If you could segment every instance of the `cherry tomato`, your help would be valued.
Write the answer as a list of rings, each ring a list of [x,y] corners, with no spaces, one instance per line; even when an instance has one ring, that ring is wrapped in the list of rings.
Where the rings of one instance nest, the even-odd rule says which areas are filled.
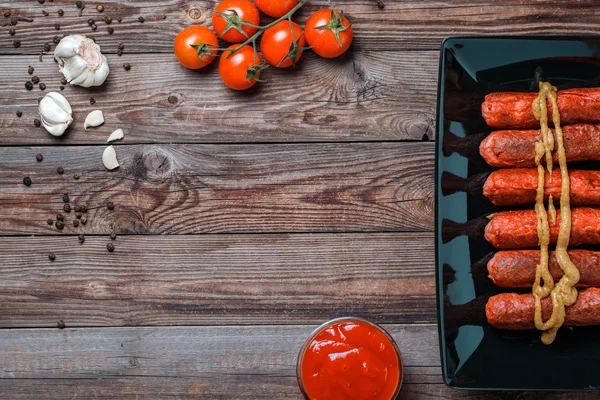
[[[341,13],[328,9],[323,9],[312,14],[306,23],[305,29],[306,41],[318,55],[327,58],[332,58],[340,56],[348,49],[352,42],[353,36],[353,31],[349,22]]]
[[[286,14],[290,11],[298,4],[298,0],[254,0],[255,5],[261,11],[267,15],[278,18]]]
[[[179,62],[184,66],[191,69],[198,69],[204,67],[212,62],[218,53],[218,40],[214,33],[209,29],[203,26],[196,25],[190,26],[182,30],[177,36],[174,42],[174,53]]]
[[[236,90],[245,90],[255,85],[257,81],[260,77],[260,73],[262,62],[259,56],[254,54],[254,50],[252,46],[246,45],[228,58],[228,57],[238,45],[235,44],[228,47],[228,49],[221,54],[219,65],[219,73],[222,80],[229,88]]]
[[[290,23],[287,19],[278,23],[265,31],[262,37],[260,46],[262,54],[268,63],[277,67],[284,68],[294,65],[294,57],[296,63],[302,56],[302,50],[305,45],[305,38],[301,28],[298,24],[291,22],[292,28],[290,30]]]
[[[212,22],[214,30],[223,40],[234,43],[244,41],[256,33],[258,29],[256,27],[260,22],[260,16],[256,7],[248,0],[224,0],[216,6],[212,16]],[[218,12],[229,15],[228,20],[216,12]],[[244,22],[252,24],[253,26],[246,25]]]

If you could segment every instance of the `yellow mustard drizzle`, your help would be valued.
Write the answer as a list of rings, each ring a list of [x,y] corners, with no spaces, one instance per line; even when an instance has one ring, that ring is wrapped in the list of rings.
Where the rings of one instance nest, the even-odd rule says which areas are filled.
[[[570,183],[559,113],[557,103],[557,89],[547,82],[540,82],[540,88],[538,96],[532,105],[532,110],[536,119],[540,121],[542,140],[535,144],[535,159],[538,170],[538,184],[535,209],[538,224],[537,228],[540,245],[540,261],[536,269],[536,277],[532,290],[535,300],[535,325],[538,330],[542,330],[542,342],[549,345],[554,341],[558,329],[564,324],[565,316],[565,307],[572,305],[577,299],[577,290],[575,286],[579,280],[580,276],[578,268],[573,264],[567,252],[571,229]],[[550,238],[550,231],[544,201],[545,172],[540,159],[545,155],[546,165],[549,173],[552,174],[552,151],[554,147],[554,136],[548,126],[548,116],[547,103],[548,99],[552,106],[552,118],[555,129],[556,141],[556,147],[561,175],[560,220],[559,232],[555,252],[558,263],[564,274],[555,286],[548,268],[548,246]],[[541,300],[549,295],[551,296],[553,306],[551,318],[543,322]],[[549,213],[556,224],[556,212],[549,198]]]

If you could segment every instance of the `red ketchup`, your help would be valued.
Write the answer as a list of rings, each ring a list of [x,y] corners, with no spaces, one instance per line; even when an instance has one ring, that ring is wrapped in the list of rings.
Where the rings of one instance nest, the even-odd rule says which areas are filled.
[[[396,398],[401,386],[402,376],[402,365],[398,350],[392,338],[379,326],[359,318],[341,318],[324,324],[314,332],[303,347],[299,355],[297,372],[300,386],[306,397],[311,400],[390,400]]]

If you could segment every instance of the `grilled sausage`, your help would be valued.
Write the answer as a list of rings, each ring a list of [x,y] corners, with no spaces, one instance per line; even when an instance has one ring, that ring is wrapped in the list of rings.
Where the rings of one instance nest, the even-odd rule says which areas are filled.
[[[532,294],[503,293],[490,297],[486,305],[486,315],[488,323],[493,327],[500,329],[517,330],[535,329],[534,319],[535,307],[535,301]],[[565,326],[577,326],[600,325],[600,288],[589,288],[581,291],[575,304],[566,308]],[[552,310],[552,300],[548,297],[542,300],[542,314],[544,321],[551,317]]]
[[[493,132],[481,142],[479,150],[482,157],[488,164],[494,167],[535,167],[534,157],[535,151],[535,143],[541,139],[541,134],[539,130],[506,130]],[[600,125],[586,124],[563,126],[563,134],[567,161],[577,161],[600,160]],[[558,162],[556,151],[553,155],[554,162]]]
[[[540,250],[513,250],[511,251],[501,251],[495,254],[493,258],[487,263],[487,267],[490,279],[492,279],[495,285],[505,288],[531,288],[535,280],[536,267],[540,260]],[[590,287],[600,287],[600,252],[577,249],[567,251],[569,256],[580,272],[580,280],[577,286],[579,288]],[[553,250],[549,255],[549,270],[556,283],[564,274],[557,263]]]
[[[535,203],[538,181],[538,172],[536,168],[511,168],[494,171],[487,179],[483,187],[483,194],[494,204],[498,206],[505,206],[531,204]],[[600,171],[582,170],[569,170],[571,205],[600,205]],[[545,192],[546,200],[550,194],[557,203],[561,193],[561,176],[559,168],[555,168],[551,176],[546,173],[545,178]]]
[[[534,93],[510,92],[497,92],[487,95],[482,105],[482,114],[487,124],[493,128],[508,129],[526,129],[539,127],[539,123],[534,117],[532,111],[532,105],[538,94]],[[589,123],[600,122],[600,88],[578,88],[558,91],[557,102],[562,125],[566,125],[578,123]],[[552,123],[552,105],[548,102],[549,123]]]
[[[499,212],[490,216],[490,221],[485,228],[485,239],[497,248],[504,249],[532,248],[538,246],[537,222],[535,210],[520,210]],[[583,208],[572,208],[572,222],[570,240],[570,245],[595,244],[600,244],[600,208]],[[555,224],[548,215],[550,227],[550,244],[555,244],[557,239],[560,221],[560,213],[557,209],[557,219]]]

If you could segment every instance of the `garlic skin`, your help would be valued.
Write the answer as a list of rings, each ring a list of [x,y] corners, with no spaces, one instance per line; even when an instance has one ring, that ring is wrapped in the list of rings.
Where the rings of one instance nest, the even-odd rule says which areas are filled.
[[[106,58],[101,52],[101,48],[95,42],[83,35],[70,35],[63,38],[56,47],[54,53],[54,58],[58,62],[60,71],[64,74],[66,80],[71,84],[85,87],[98,86],[102,85],[108,76],[109,72],[109,66]]]
[[[108,137],[107,142],[109,143],[115,141],[120,140],[124,138],[124,131],[121,129],[117,129]]]
[[[61,136],[73,121],[71,107],[67,99],[62,94],[55,92],[50,92],[40,101],[38,111],[44,128],[53,136]]]
[[[117,160],[116,152],[113,146],[111,145],[106,148],[103,152],[102,159],[104,165],[106,169],[111,170],[115,169],[116,168],[120,165]]]
[[[97,110],[90,112],[86,118],[84,124],[84,128],[87,132],[89,126],[90,127],[96,127],[102,125],[104,122],[103,112],[100,110]]]

